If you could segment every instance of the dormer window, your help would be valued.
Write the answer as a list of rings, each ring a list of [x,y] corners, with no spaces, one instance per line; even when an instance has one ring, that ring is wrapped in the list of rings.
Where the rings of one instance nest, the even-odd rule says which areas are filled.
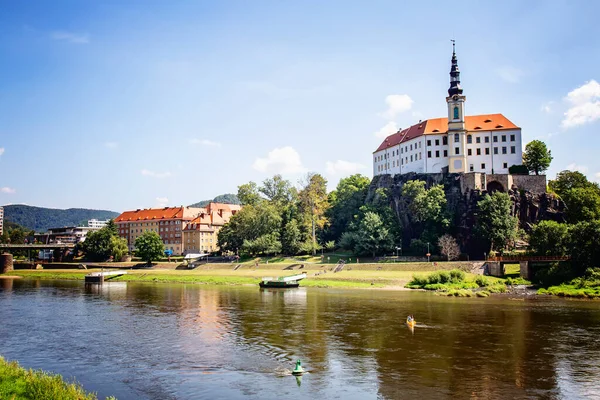
[[[459,119],[459,110],[458,106],[455,106],[454,109],[454,117],[452,118],[456,119]]]

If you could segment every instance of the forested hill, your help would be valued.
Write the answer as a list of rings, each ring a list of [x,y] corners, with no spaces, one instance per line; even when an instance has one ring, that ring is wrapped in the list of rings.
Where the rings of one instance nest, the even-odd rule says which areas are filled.
[[[29,229],[35,230],[37,232],[45,232],[48,228],[52,228],[70,226],[87,225],[87,220],[92,219],[104,220],[118,217],[119,213],[111,211],[74,208],[68,209],[55,209],[23,205],[8,205],[4,207],[5,220],[18,224]]]
[[[207,205],[211,202],[223,203],[228,204],[240,204],[240,202],[236,194],[221,194],[223,195],[216,196],[214,199],[210,200],[204,200],[193,204],[189,206],[192,207],[204,207]]]

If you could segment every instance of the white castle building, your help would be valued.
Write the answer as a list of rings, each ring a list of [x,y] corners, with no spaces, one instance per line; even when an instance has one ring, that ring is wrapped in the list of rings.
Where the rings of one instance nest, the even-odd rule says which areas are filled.
[[[385,174],[402,174],[410,172],[423,173],[438,173],[446,171],[453,173],[477,172],[491,174],[508,174],[510,166],[522,164],[522,152],[521,129],[501,114],[491,114],[468,116],[464,115],[466,98],[460,85],[460,74],[453,44],[452,65],[450,75],[450,86],[447,99],[448,117],[425,120],[389,136],[385,139],[373,154],[373,176]]]

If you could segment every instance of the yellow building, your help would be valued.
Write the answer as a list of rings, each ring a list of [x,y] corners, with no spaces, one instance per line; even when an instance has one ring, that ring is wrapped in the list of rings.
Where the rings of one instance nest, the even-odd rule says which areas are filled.
[[[242,208],[238,205],[234,205],[218,203],[210,203],[206,208],[206,212],[202,213],[188,223],[183,232],[183,241],[184,253],[211,253],[219,250],[217,243],[217,236],[219,231],[229,220],[236,213]]]

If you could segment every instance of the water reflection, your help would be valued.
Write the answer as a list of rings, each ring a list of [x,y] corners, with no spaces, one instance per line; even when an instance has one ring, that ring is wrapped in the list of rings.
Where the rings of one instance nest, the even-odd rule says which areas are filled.
[[[268,398],[291,397],[396,398],[414,395],[422,398],[467,397],[593,397],[599,395],[600,312],[596,302],[574,302],[545,298],[516,302],[503,298],[481,299],[448,299],[424,293],[298,289],[287,290],[244,287],[219,288],[196,285],[137,284],[114,282],[88,287],[78,282],[64,282],[0,281],[0,303],[2,310],[0,353],[29,367],[42,368],[78,378],[88,390],[95,390],[102,396],[114,394],[121,398]],[[298,357],[309,365],[311,374],[291,380],[290,371]],[[406,325],[408,314],[414,314],[420,322],[416,328]],[[32,332],[26,341],[22,340],[21,332]]]

